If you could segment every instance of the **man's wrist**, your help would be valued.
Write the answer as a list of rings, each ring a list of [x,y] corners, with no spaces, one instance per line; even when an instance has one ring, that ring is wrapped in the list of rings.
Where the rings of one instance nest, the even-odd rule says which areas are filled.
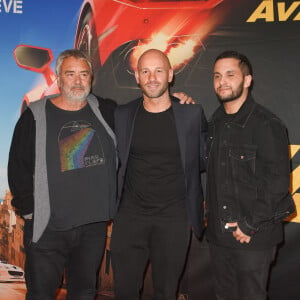
[[[238,225],[241,231],[246,235],[250,236],[250,237],[254,235],[255,235],[258,230],[258,228],[254,228],[256,227],[250,225],[247,221],[246,219],[243,220],[238,222]]]

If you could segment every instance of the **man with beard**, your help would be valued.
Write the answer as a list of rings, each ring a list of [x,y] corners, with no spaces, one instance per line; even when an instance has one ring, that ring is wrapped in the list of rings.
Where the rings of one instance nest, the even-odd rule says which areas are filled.
[[[225,51],[216,58],[213,72],[215,92],[221,104],[213,115],[209,124],[207,182],[207,192],[206,205],[208,221],[207,235],[209,243],[215,291],[217,299],[228,300],[259,300],[266,299],[267,295],[266,288],[270,265],[274,258],[277,244],[283,240],[283,231],[282,220],[294,211],[294,205],[289,190],[289,162],[288,139],[286,129],[278,117],[262,106],[254,101],[250,92],[252,81],[252,67],[247,57],[234,51]]]
[[[24,236],[24,245],[26,252],[25,274],[27,289],[26,300],[53,300],[57,289],[61,282],[64,267],[67,281],[68,299],[84,300],[93,299],[96,293],[96,279],[106,240],[106,221],[111,219],[117,210],[116,195],[116,156],[113,113],[116,105],[113,101],[96,97],[90,93],[92,74],[91,62],[81,51],[72,49],[63,52],[57,57],[56,66],[57,82],[61,94],[52,95],[32,103],[19,119],[15,129],[10,151],[8,170],[9,185],[13,196],[12,204],[18,213],[25,219]],[[176,93],[182,104],[194,102],[191,98],[182,93]]]
[[[136,300],[140,298],[144,274],[147,263],[150,259],[154,291],[153,299],[175,300],[179,279],[183,269],[190,238],[190,230],[192,226],[196,235],[200,237],[203,227],[203,196],[200,176],[204,166],[206,138],[206,120],[201,105],[180,105],[169,93],[169,84],[173,78],[173,71],[165,54],[160,51],[152,49],[143,53],[139,59],[135,74],[136,80],[142,91],[142,97],[126,105],[120,106],[115,111],[115,130],[118,141],[118,152],[121,165],[118,176],[118,201],[120,201],[120,208],[114,222],[111,245],[112,263],[114,276],[115,296],[116,300]]]
[[[26,252],[25,274],[27,290],[26,300],[54,300],[57,289],[61,283],[63,273],[65,268],[68,294],[66,299],[79,300],[93,300],[96,293],[96,279],[106,239],[106,221],[112,218],[116,210],[116,163],[115,136],[112,130],[114,104],[97,98],[90,93],[92,73],[91,64],[88,58],[78,50],[66,50],[59,55],[55,66],[60,94],[49,96],[32,103],[19,119],[15,129],[10,151],[8,173],[10,188],[13,195],[12,204],[25,219],[24,238],[24,245]]]

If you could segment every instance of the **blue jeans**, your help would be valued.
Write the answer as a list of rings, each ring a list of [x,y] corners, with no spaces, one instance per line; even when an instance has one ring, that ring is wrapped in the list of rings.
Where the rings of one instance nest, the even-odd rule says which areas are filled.
[[[31,243],[32,229],[32,220],[27,220],[25,224],[24,233],[24,244],[26,252],[25,274],[27,290],[26,300],[51,300],[55,299],[55,294],[62,281],[63,272],[65,271],[67,286],[67,299],[74,300],[93,300],[96,294],[97,276],[104,249],[106,237],[106,222],[93,223],[81,226],[65,231],[52,231],[47,228],[37,243]]]

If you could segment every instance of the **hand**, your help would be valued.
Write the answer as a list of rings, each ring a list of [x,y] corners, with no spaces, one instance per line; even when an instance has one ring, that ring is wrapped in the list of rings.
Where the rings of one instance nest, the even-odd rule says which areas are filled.
[[[32,220],[33,216],[33,213],[31,213],[29,214],[21,216],[26,220]]]
[[[182,92],[177,92],[172,94],[173,96],[179,98],[180,101],[178,102],[181,104],[195,104],[195,101],[189,96]]]
[[[234,238],[241,243],[249,243],[251,241],[251,237],[243,233],[240,229],[237,222],[232,222],[234,223],[226,223],[226,226],[231,227],[237,227],[237,229],[232,233]]]

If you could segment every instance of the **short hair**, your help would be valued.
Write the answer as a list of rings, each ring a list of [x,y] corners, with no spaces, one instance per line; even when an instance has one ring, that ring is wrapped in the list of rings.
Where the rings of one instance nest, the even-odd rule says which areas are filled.
[[[92,75],[92,66],[90,58],[82,51],[77,49],[69,49],[60,53],[56,61],[56,63],[55,70],[57,75],[60,75],[61,67],[62,64],[65,59],[70,57],[74,57],[74,58],[83,60],[88,64]]]
[[[226,58],[233,58],[239,60],[239,66],[242,71],[244,75],[253,75],[252,66],[249,60],[245,55],[240,53],[236,51],[230,50],[228,50],[223,52],[219,55],[217,57],[215,60],[215,64],[218,60]]]

